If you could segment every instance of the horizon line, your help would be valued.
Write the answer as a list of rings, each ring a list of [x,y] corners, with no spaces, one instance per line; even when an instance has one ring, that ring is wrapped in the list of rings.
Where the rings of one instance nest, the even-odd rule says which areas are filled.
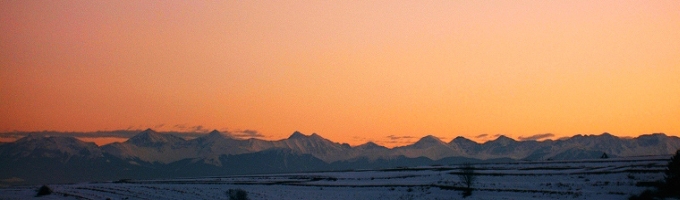
[[[157,131],[151,128],[133,130],[126,129],[116,130],[78,131],[56,131],[52,130],[34,131],[22,131],[0,132],[0,142],[12,142],[31,135],[46,136],[73,137],[86,142],[95,142],[98,146],[102,146],[116,142],[124,142],[137,135],[148,130],[161,134],[169,134],[181,137],[187,140],[191,140],[200,137],[208,135],[212,132],[216,131],[223,135],[239,140],[243,140],[254,139],[266,141],[277,141],[289,139],[290,136],[299,133],[307,137],[315,135],[334,143],[349,145],[347,142],[337,142],[326,138],[315,132],[309,135],[302,133],[297,130],[287,137],[279,139],[268,139],[263,135],[242,135],[243,131],[237,132],[213,129],[212,131]],[[413,136],[395,136],[399,139],[393,139],[390,141],[377,141],[370,139],[356,145],[350,145],[354,147],[370,143],[377,144],[384,147],[394,148],[412,145],[425,138],[429,137],[433,137],[442,142],[447,143],[453,142],[456,138],[463,138],[474,142],[478,144],[483,144],[488,142],[495,141],[503,137],[509,138],[517,142],[532,141],[540,142],[565,140],[579,136],[601,136],[606,134],[623,139],[634,139],[646,135],[650,135],[661,134],[666,136],[677,137],[673,135],[669,135],[663,132],[645,133],[637,135],[637,137],[627,136],[619,136],[607,132],[603,132],[598,134],[577,134],[556,138],[554,134],[550,133],[545,133],[526,136],[520,136],[515,138],[502,134],[497,134],[491,135],[493,139],[489,139],[477,141],[473,138],[469,138],[461,135],[455,136],[448,140],[443,140],[442,137],[430,134],[421,137]],[[94,141],[99,138],[118,138],[102,144]],[[393,144],[398,143],[407,145],[397,145],[391,146],[384,144]],[[403,142],[397,142],[394,140],[408,140]],[[410,143],[410,139],[418,139]],[[484,136],[489,134],[480,134]]]

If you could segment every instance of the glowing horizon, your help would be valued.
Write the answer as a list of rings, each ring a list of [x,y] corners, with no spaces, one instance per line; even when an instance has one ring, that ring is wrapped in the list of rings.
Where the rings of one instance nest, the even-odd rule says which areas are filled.
[[[159,131],[251,130],[272,139],[283,139],[296,130],[305,133],[318,133],[333,141],[354,145],[393,138],[398,142],[429,135],[450,139],[460,136],[477,141],[495,139],[474,137],[501,135],[516,138],[551,133],[553,139],[580,134],[599,134],[607,132],[623,137],[662,132],[674,136],[680,136],[680,58],[680,1],[550,1],[484,2],[453,1],[337,2],[192,2],[180,1],[106,2],[74,1],[62,2],[6,1],[0,4],[0,132],[53,130],[79,132],[152,128]]]
[[[74,137],[85,142],[92,142],[99,146],[110,144],[116,142],[123,142],[146,130],[114,130],[112,131],[82,132],[64,132],[48,131],[26,132],[10,132],[0,133],[0,142],[13,142],[26,136],[33,134],[40,136],[61,136]],[[391,135],[381,140],[369,140],[362,143],[349,144],[354,147],[371,142],[390,148],[412,145],[421,139],[433,135],[417,136],[401,136]],[[607,132],[597,134],[577,134],[569,136],[556,137],[553,133],[548,133],[525,136],[520,136],[517,138],[509,137],[516,141],[534,141],[559,140],[571,138],[577,136],[599,136],[605,134],[609,134],[624,139],[638,138],[637,137],[621,136]],[[256,139],[270,141],[275,141],[287,139],[290,135],[283,138],[272,138],[250,130],[243,131],[213,130],[212,131],[217,131],[230,137],[241,140]],[[501,137],[508,137],[502,134],[488,135],[490,134],[482,134],[469,138],[464,136],[442,137],[434,136],[443,142],[448,143],[458,137],[462,137],[473,141],[480,144],[495,140]],[[183,138],[189,140],[210,134],[207,130],[202,130],[198,132],[159,131],[153,130],[161,134],[172,134]],[[303,135],[308,136],[316,134],[328,140],[323,134],[315,133],[302,133]],[[664,133],[639,134],[638,137],[643,135],[660,134],[668,135]],[[346,142],[330,140],[333,142],[341,144]]]

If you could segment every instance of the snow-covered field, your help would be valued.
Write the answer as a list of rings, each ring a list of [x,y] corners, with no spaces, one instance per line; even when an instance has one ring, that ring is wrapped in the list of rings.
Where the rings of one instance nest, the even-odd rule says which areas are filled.
[[[39,186],[28,186],[0,188],[0,199],[158,199],[228,199],[227,190],[240,188],[246,191],[250,199],[449,199],[462,199],[462,185],[457,174],[460,170],[458,166],[422,166],[424,167],[377,170],[361,170],[338,172],[325,172],[222,177],[183,178],[156,180],[127,180],[112,182],[65,184],[49,185],[55,192],[51,195],[40,197],[34,197]],[[663,179],[668,157],[664,156],[592,160],[475,164],[477,181],[473,184],[474,191],[468,199],[626,199],[633,194],[638,194],[647,188],[650,183]]]

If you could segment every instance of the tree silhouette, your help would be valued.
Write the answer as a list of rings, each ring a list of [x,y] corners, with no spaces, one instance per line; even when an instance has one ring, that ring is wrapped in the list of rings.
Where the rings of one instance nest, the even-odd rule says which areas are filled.
[[[472,191],[472,186],[477,177],[474,173],[475,169],[473,165],[466,163],[461,166],[461,171],[458,175],[461,182],[462,182],[465,187],[465,189],[463,193],[463,197],[466,197],[471,195]]]
[[[646,190],[639,195],[632,195],[628,200],[649,199],[664,199],[668,197],[680,198],[680,148],[671,159],[668,164],[667,168],[665,171],[665,178],[663,183],[656,186],[659,189],[656,191],[650,190]]]
[[[668,164],[668,166],[665,172],[665,184],[663,189],[664,189],[667,194],[676,197],[680,197],[680,150],[677,150],[676,153],[671,159]]]

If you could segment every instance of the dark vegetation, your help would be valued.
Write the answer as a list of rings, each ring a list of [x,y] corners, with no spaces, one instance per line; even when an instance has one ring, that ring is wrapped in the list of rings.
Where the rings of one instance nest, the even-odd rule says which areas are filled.
[[[36,196],[38,197],[52,194],[53,193],[52,189],[45,185],[44,185],[40,187],[37,192]]]
[[[680,150],[678,150],[669,163],[667,169],[665,173],[666,174],[665,181],[665,186],[661,188],[666,194],[667,195],[673,197],[680,197]]]
[[[652,186],[656,189],[649,189],[644,191],[639,195],[634,195],[629,198],[631,200],[635,200],[669,198],[680,198],[680,150],[677,150],[675,155],[671,158],[665,171],[665,178],[663,182],[653,183],[639,183],[636,185]]]
[[[463,164],[461,168],[460,172],[462,173],[458,174],[460,180],[465,187],[464,191],[463,192],[463,197],[467,197],[471,195],[472,193],[472,188],[473,184],[476,179],[475,170],[474,166],[470,164]]]
[[[227,191],[227,195],[228,195],[230,200],[247,200],[249,199],[246,191],[242,189],[230,189]]]

